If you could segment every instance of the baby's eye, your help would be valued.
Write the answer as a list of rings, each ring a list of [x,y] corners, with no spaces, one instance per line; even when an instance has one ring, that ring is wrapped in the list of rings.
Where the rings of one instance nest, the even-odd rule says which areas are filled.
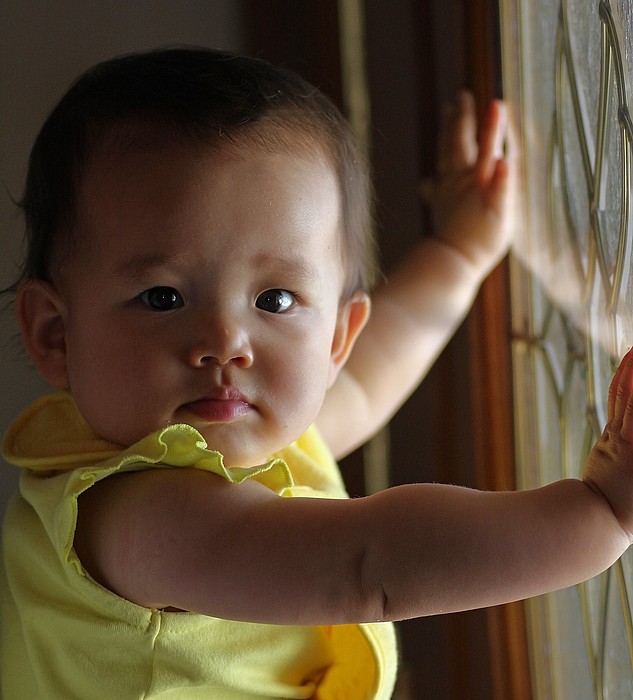
[[[182,307],[184,302],[180,293],[175,288],[164,286],[159,286],[148,289],[139,295],[140,300],[150,308],[156,311],[168,311]]]
[[[276,314],[283,313],[289,310],[295,302],[295,297],[291,292],[281,289],[271,289],[260,294],[255,301],[256,307],[265,311]]]

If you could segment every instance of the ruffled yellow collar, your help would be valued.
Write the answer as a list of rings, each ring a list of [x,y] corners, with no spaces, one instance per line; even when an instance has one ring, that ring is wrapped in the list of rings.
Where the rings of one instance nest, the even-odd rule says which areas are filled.
[[[186,424],[172,425],[149,435],[127,449],[99,438],[83,419],[71,395],[65,391],[43,396],[31,406],[9,427],[3,442],[3,456],[9,462],[32,472],[49,473],[81,468],[98,463],[107,468],[110,462],[121,470],[133,469],[135,464],[163,464],[174,467],[194,467],[217,473],[233,483],[240,483],[246,479],[266,474],[267,485],[279,493],[293,485],[293,479],[284,460],[277,456],[265,464],[248,468],[228,468],[224,466],[222,454],[209,448],[202,435],[192,427]]]

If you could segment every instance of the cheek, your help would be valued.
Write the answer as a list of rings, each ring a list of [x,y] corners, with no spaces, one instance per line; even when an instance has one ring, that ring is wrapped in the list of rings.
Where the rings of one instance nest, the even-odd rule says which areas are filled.
[[[322,348],[315,348],[312,343],[304,341],[290,344],[286,347],[292,350],[286,349],[275,358],[263,372],[269,385],[269,391],[278,404],[285,402],[283,409],[287,412],[297,411],[302,413],[318,411],[328,386],[329,372],[329,352],[325,352]]]
[[[71,333],[68,338],[68,369],[70,389],[77,400],[82,402],[93,414],[111,412],[119,416],[144,396],[148,397],[153,387],[166,385],[165,379],[170,365],[156,357],[157,349],[143,342],[143,338],[131,337],[106,323],[92,324],[90,333]]]
[[[70,389],[84,418],[97,434],[118,444],[129,445],[165,425],[169,416],[163,414],[170,405],[169,391],[173,383],[169,381],[168,365],[145,353],[141,347],[130,345],[125,346],[93,343],[90,348],[92,353],[87,361],[74,363]]]
[[[126,368],[134,363],[134,347],[121,342],[121,337],[112,332],[103,324],[98,324],[87,333],[69,333],[67,351],[70,376],[75,382],[88,383],[94,382],[98,383],[117,382],[121,374]]]

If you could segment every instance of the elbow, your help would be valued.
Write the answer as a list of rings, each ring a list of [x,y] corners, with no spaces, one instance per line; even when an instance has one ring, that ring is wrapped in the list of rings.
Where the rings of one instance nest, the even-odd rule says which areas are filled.
[[[357,569],[359,575],[357,584],[359,607],[360,605],[359,616],[365,622],[382,622],[391,621],[395,619],[392,615],[390,600],[383,582],[379,574],[379,568],[375,564],[375,557],[371,546],[366,546],[361,552]]]

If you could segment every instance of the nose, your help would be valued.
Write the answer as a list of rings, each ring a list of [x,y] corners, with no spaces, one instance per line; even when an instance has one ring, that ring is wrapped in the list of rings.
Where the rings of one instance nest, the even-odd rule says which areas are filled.
[[[199,334],[196,341],[192,343],[189,349],[189,364],[195,367],[203,367],[214,363],[221,366],[233,363],[240,367],[246,368],[252,365],[253,359],[253,353],[249,335],[246,329],[234,319],[221,321],[208,318],[200,321]]]

